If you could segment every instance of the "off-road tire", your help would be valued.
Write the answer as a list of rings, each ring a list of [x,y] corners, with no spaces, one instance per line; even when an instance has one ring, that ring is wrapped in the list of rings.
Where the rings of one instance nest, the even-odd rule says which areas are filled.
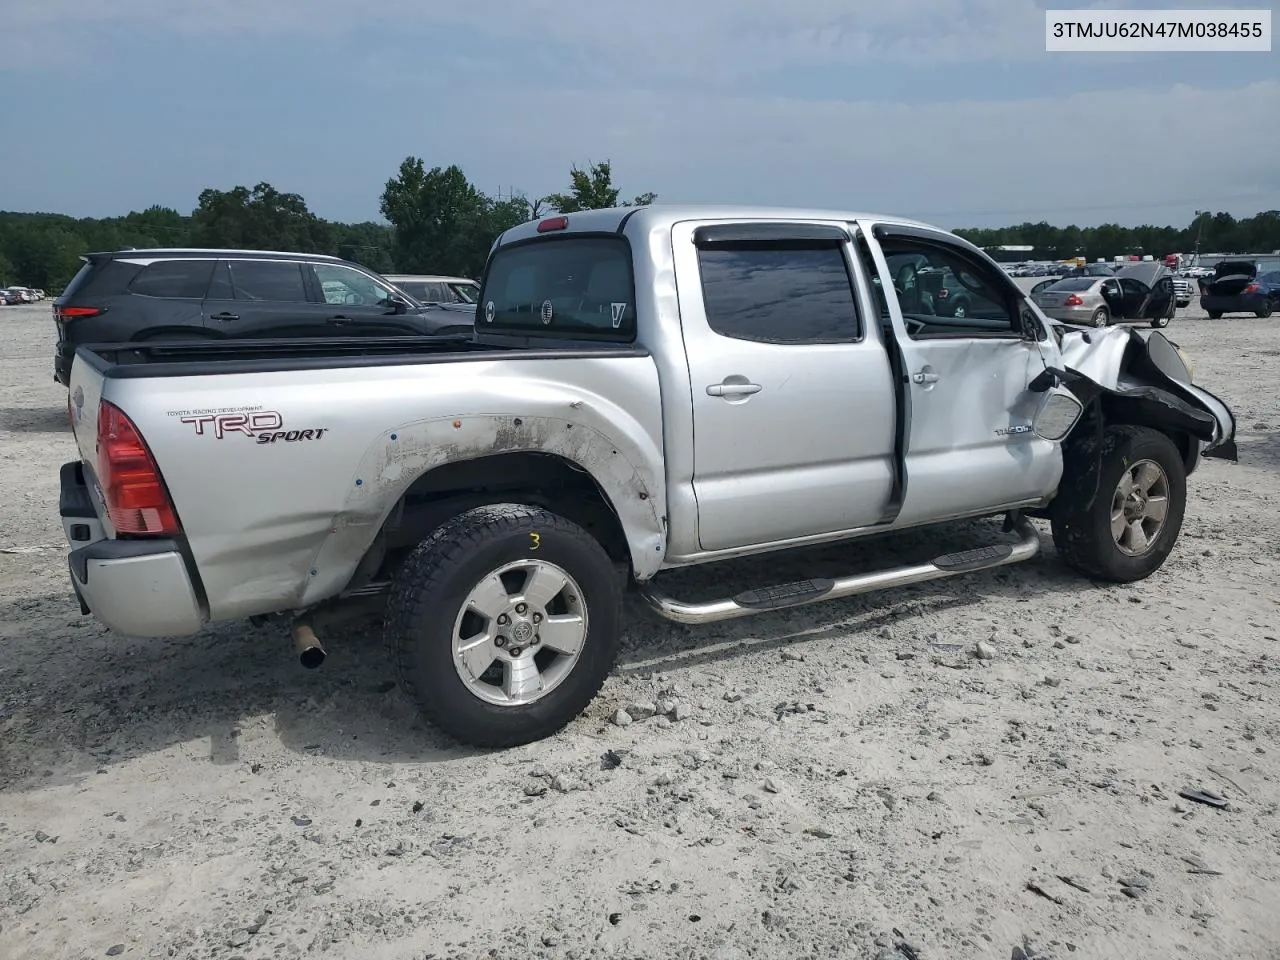
[[[1212,311],[1207,311],[1208,318],[1212,320],[1216,320],[1221,319],[1223,315],[1223,311],[1214,311],[1210,310]]]
[[[1094,327],[1099,328],[1106,327],[1110,321],[1110,315],[1107,308],[1098,308],[1092,315],[1090,319],[1090,324]]]
[[[416,546],[393,577],[383,634],[399,683],[428,721],[456,740],[477,747],[511,747],[540,740],[562,729],[582,712],[598,692],[613,666],[619,649],[622,614],[622,582],[612,561],[597,540],[577,525],[540,507],[514,504],[496,504],[473,508],[449,520]],[[454,624],[461,606],[480,579],[505,564],[523,560],[548,560],[558,565],[580,585],[587,614],[587,633],[579,659],[557,687],[531,703],[505,707],[484,701],[470,691],[454,666]]]
[[[1101,440],[1101,459],[1097,455],[1097,438],[1092,434],[1074,438],[1064,448],[1064,474],[1050,513],[1053,540],[1058,553],[1068,565],[1094,579],[1120,583],[1134,582],[1147,578],[1162,566],[1176,543],[1184,517],[1186,501],[1186,473],[1182,455],[1169,436],[1150,428],[1130,425],[1107,426]],[[1164,470],[1169,486],[1169,504],[1164,525],[1148,552],[1136,557],[1122,553],[1111,534],[1110,515],[1113,495],[1127,466],[1141,460],[1153,460]]]

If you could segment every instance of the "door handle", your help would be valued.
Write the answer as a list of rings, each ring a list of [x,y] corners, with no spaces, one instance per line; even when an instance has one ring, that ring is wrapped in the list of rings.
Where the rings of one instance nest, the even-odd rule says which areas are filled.
[[[225,322],[230,321],[235,321],[239,319],[239,315],[232,314],[228,312],[222,312],[211,316],[211,319],[213,319]]]
[[[340,315],[329,318],[326,322],[335,325],[340,325],[349,321],[350,318]]]
[[[919,384],[936,383],[940,378],[938,374],[933,372],[923,370],[918,372],[913,373],[911,378],[913,383]]]
[[[762,387],[757,384],[745,382],[730,382],[709,385],[705,388],[707,395],[715,397],[737,397],[753,395],[761,391]]]

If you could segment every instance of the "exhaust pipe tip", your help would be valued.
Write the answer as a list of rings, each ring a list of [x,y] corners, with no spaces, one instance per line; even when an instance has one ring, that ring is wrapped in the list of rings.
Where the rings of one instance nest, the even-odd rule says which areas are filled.
[[[326,657],[325,651],[321,648],[317,646],[308,648],[300,652],[299,657],[301,666],[307,669],[314,669],[319,667],[324,661]]]
[[[310,625],[304,622],[294,623],[293,632],[293,638],[301,667],[308,669],[315,669],[323,663],[326,657],[326,653]]]

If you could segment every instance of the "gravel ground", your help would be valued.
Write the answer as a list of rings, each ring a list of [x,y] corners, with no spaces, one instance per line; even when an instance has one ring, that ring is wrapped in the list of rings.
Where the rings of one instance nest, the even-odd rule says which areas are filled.
[[[145,641],[110,635],[79,613],[67,581],[57,505],[57,466],[76,455],[65,423],[65,393],[51,379],[48,305],[0,309],[0,744],[0,954],[3,958],[164,957],[559,958],[1160,958],[1280,958],[1280,864],[1277,598],[1280,474],[1280,324],[1243,317],[1214,322],[1184,310],[1167,332],[1195,358],[1198,377],[1232,404],[1240,418],[1240,465],[1209,460],[1193,478],[1183,538],[1160,574],[1131,588],[1094,586],[1062,568],[1045,531],[1043,554],[1021,567],[697,629],[656,621],[634,605],[621,663],[596,703],[561,736],[518,750],[486,754],[455,747],[423,725],[398,690],[373,628],[325,638],[331,655],[320,671],[301,671],[283,632],[229,623],[186,641]],[[862,544],[682,573],[687,595],[709,595],[719,582],[762,582],[891,561],[883,546]],[[619,707],[680,704],[677,713],[615,725]],[[1183,788],[1211,789],[1230,801],[1224,810],[1180,798]],[[920,537],[895,548],[929,548]]]

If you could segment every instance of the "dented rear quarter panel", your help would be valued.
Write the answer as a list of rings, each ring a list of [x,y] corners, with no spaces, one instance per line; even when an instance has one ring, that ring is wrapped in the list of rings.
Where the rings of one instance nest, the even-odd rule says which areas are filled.
[[[205,590],[211,619],[232,619],[308,605],[341,592],[396,502],[419,476],[444,463],[510,451],[559,453],[591,474],[618,512],[638,572],[656,570],[664,554],[666,510],[659,383],[650,356],[496,359],[471,356],[430,363],[207,376],[106,379],[102,395],[125,410],[145,438],[168,485]],[[250,436],[242,430],[218,431],[213,416],[246,415]]]

